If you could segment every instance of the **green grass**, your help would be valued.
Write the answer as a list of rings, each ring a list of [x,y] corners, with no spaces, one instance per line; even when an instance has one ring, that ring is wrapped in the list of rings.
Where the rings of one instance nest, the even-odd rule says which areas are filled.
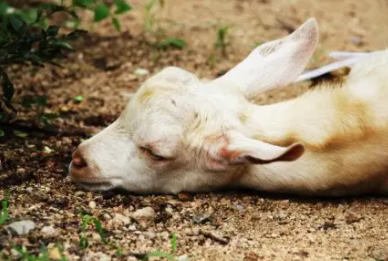
[[[104,244],[108,244],[108,243],[105,236],[104,230],[102,226],[100,221],[92,216],[83,214],[83,212],[81,208],[80,207],[79,212],[81,216],[81,232],[79,246],[80,244],[81,249],[86,249],[89,245],[88,240],[86,234],[86,230],[89,224],[92,223],[94,224],[97,231],[100,236],[101,240]]]
[[[164,49],[170,48],[183,49],[187,45],[186,41],[180,38],[167,36],[164,30],[158,25],[160,22],[152,11],[156,5],[158,3],[162,9],[165,5],[164,0],[149,0],[146,4],[144,10],[144,28],[145,32],[155,35],[158,41],[152,45],[157,49],[166,50]]]
[[[229,25],[226,25],[222,26],[218,29],[217,34],[215,45],[216,48],[221,50],[222,53],[225,57],[226,53],[226,49],[229,44],[229,42],[227,39],[227,37],[229,30],[232,27]]]
[[[29,261],[50,261],[54,260],[49,257],[49,251],[46,246],[42,246],[38,254],[33,254],[28,251],[25,247],[15,245],[13,248],[20,256],[15,259],[16,257],[12,259],[8,257],[4,259],[3,260],[0,256],[0,261],[10,260]],[[61,248],[60,244],[56,244],[56,247],[59,249],[60,257],[59,261],[67,261],[67,258],[64,256],[62,246]]]
[[[162,251],[155,250],[148,253],[145,259],[146,260],[147,260],[151,257],[161,257],[166,259],[170,261],[176,261],[180,259],[178,258],[180,257],[176,256],[177,246],[177,236],[174,234],[173,234],[170,242],[171,248],[171,252],[169,253]],[[188,260],[190,259],[188,256],[188,258],[184,260]]]
[[[0,219],[0,226],[1,226],[9,219],[8,212],[8,199],[3,199],[1,202],[1,206]],[[8,198],[8,196],[6,197]]]

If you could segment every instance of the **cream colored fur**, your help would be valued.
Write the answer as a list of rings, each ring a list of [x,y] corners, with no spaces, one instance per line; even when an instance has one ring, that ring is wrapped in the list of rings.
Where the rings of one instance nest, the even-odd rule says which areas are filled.
[[[271,105],[259,106],[249,102],[262,92],[282,87],[295,80],[304,69],[315,49],[318,39],[318,29],[314,19],[310,19],[295,32],[286,38],[264,44],[256,49],[243,61],[225,75],[211,82],[202,82],[194,75],[180,68],[170,67],[148,79],[131,99],[121,116],[110,126],[95,136],[81,144],[74,155],[70,170],[70,174],[74,181],[86,189],[103,190],[119,187],[138,193],[177,193],[183,191],[197,192],[234,187],[249,187],[259,190],[307,195],[352,195],[366,193],[388,194],[388,188],[388,95],[388,52],[381,52],[367,56],[355,65],[350,74],[348,81],[341,86],[322,86],[295,99]]]

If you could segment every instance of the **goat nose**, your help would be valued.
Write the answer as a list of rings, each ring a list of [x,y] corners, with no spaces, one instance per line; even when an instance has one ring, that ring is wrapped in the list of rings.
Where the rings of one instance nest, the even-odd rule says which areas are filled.
[[[80,168],[87,167],[87,164],[81,153],[79,149],[78,149],[73,153],[72,158],[72,165],[75,167]]]

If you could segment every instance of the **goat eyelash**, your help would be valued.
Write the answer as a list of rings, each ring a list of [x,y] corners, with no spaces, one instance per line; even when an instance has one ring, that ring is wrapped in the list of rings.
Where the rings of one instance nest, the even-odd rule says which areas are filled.
[[[154,153],[150,148],[144,147],[140,147],[141,150],[146,153],[154,160],[159,161],[164,161],[168,160],[167,158],[160,155]]]

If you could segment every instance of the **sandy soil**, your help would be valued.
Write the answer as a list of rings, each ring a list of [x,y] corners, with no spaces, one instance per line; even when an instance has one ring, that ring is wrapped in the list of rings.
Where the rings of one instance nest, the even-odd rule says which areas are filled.
[[[133,72],[138,68],[144,68],[153,73],[168,65],[181,66],[203,77],[213,78],[222,73],[244,57],[256,44],[284,36],[311,16],[317,17],[321,30],[320,44],[309,67],[316,67],[328,61],[325,55],[332,50],[378,50],[386,47],[388,40],[388,2],[383,0],[360,1],[348,0],[327,0],[323,1],[303,0],[262,0],[258,1],[236,0],[221,1],[201,0],[166,0],[166,7],[154,9],[157,24],[167,35],[183,38],[189,43],[183,50],[157,50],[149,43],[155,40],[155,35],[144,32],[143,1],[131,1],[134,11],[122,18],[124,32],[117,34],[107,22],[95,27],[86,37],[75,44],[78,52],[71,56],[64,69],[50,67],[38,72],[27,68],[13,68],[12,72],[17,86],[17,102],[31,95],[49,95],[47,112],[59,112],[62,116],[53,123],[63,131],[33,130],[21,126],[18,130],[30,132],[26,139],[12,135],[14,128],[2,126],[7,132],[6,138],[0,138],[0,199],[5,197],[7,190],[10,194],[9,219],[6,225],[16,221],[32,219],[37,227],[25,236],[16,236],[8,233],[0,226],[0,251],[4,258],[12,256],[14,244],[24,246],[32,253],[38,253],[41,246],[49,246],[51,255],[55,254],[55,243],[61,243],[67,260],[135,260],[152,249],[170,251],[170,239],[172,234],[178,235],[177,256],[192,255],[192,260],[248,260],[388,260],[388,198],[318,199],[283,197],[245,191],[173,196],[136,196],[123,193],[92,193],[79,190],[67,178],[67,169],[71,153],[81,140],[109,124],[118,116],[127,100],[126,95],[136,90],[147,76],[138,76]],[[121,247],[123,255],[115,257],[116,248],[102,243],[94,226],[88,226],[87,231],[90,247],[85,250],[80,249],[81,219],[78,211],[79,207],[100,220],[108,241]],[[293,97],[306,90],[311,83],[307,82],[259,97],[259,102],[268,103]],[[217,31],[222,25],[231,25],[228,35],[229,45],[226,50],[226,56],[214,48]],[[138,224],[131,213],[150,206],[155,211],[154,220],[145,226]],[[30,119],[35,115],[20,108],[22,116]],[[86,99],[78,104],[72,99],[80,94]],[[53,226],[55,232],[47,233],[47,226]],[[98,253],[106,259],[98,257],[93,253]]]

